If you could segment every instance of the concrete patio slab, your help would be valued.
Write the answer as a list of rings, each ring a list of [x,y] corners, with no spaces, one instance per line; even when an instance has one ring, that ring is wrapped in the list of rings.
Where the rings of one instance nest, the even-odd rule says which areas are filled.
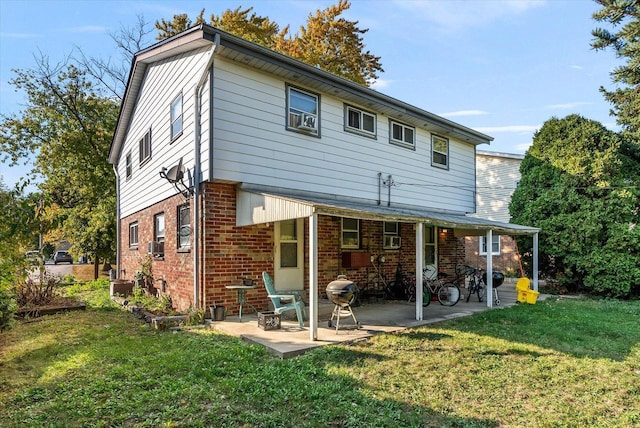
[[[327,321],[331,318],[333,306],[329,301],[320,301],[319,306],[319,322],[316,341],[310,340],[309,323],[305,321],[305,325],[302,329],[295,319],[287,320],[283,318],[279,329],[265,331],[258,326],[258,318],[256,313],[244,313],[241,322],[237,316],[228,317],[223,321],[210,321],[210,327],[230,335],[240,337],[249,342],[263,345],[274,355],[283,359],[299,355],[311,349],[326,345],[352,342],[365,339],[376,334],[386,333],[457,318],[488,310],[485,302],[478,302],[477,297],[472,296],[469,302],[466,302],[466,290],[462,290],[463,298],[453,307],[442,306],[436,300],[423,309],[423,320],[415,320],[415,303],[399,301],[387,301],[375,303],[365,303],[352,309],[362,328],[357,329],[351,317],[340,319],[340,329],[336,332],[335,321],[330,328]],[[498,288],[501,304],[493,306],[493,310],[515,305],[517,295],[514,284],[506,283]],[[547,296],[541,294],[537,300],[544,300]]]

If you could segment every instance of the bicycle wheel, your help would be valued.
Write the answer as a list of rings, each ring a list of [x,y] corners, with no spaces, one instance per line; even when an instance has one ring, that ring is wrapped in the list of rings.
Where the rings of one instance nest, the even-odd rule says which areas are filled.
[[[423,297],[422,302],[423,302],[422,306],[425,307],[429,306],[429,305],[431,301],[431,293],[428,286],[423,286]]]
[[[409,284],[407,290],[407,298],[409,302],[415,302],[416,298],[416,289],[415,284]]]
[[[439,287],[437,297],[441,305],[448,306],[453,306],[459,301],[460,297],[460,291],[457,285],[453,283],[446,283]]]
[[[471,279],[468,285],[468,291],[467,295],[466,302],[469,302],[471,295],[475,293],[476,291],[476,285],[474,281],[472,280]]]

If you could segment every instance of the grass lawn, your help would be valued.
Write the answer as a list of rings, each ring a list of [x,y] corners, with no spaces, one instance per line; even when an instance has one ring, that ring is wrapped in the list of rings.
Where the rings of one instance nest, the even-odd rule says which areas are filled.
[[[531,305],[521,305],[382,336],[350,345],[327,346],[291,360],[275,360],[263,348],[205,329],[158,333],[119,309],[92,309],[29,320],[0,335],[0,427],[84,426],[201,427],[398,427],[402,426],[425,427],[621,427],[640,426],[640,301],[624,302],[605,300],[553,300]]]

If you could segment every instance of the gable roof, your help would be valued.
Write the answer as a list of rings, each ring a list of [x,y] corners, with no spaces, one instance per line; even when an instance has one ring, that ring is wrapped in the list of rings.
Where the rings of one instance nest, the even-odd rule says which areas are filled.
[[[219,35],[219,46],[216,54],[266,72],[292,82],[338,97],[343,100],[357,104],[411,125],[436,133],[450,136],[473,145],[488,144],[494,139],[484,134],[356,83],[272,50],[225,32],[206,24],[202,24],[155,44],[137,53],[133,58],[127,85],[111,146],[108,161],[113,164],[117,164],[144,77],[148,66],[153,63],[171,56],[207,46],[213,47],[215,36]]]

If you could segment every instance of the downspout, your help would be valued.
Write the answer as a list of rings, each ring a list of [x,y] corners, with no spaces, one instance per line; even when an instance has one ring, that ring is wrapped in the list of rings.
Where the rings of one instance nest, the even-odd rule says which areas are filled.
[[[122,267],[120,257],[121,253],[120,248],[121,248],[120,225],[120,216],[121,212],[120,207],[120,178],[115,164],[111,164],[116,178],[116,244],[116,272],[115,279],[121,279]]]
[[[220,43],[220,36],[217,32],[214,37],[214,43],[211,49],[207,64],[195,88],[194,107],[195,135],[194,143],[195,159],[193,184],[194,190],[194,211],[193,232],[194,240],[193,263],[193,269],[194,305],[196,308],[204,306],[200,299],[200,283],[199,279],[200,267],[199,259],[200,257],[200,226],[199,222],[200,216],[200,206],[199,202],[200,196],[201,168],[201,110],[200,106],[201,98],[200,94],[203,86],[206,82],[213,65],[215,54]],[[210,94],[213,94],[213,88],[210,86]],[[210,111],[211,116],[213,111]]]

